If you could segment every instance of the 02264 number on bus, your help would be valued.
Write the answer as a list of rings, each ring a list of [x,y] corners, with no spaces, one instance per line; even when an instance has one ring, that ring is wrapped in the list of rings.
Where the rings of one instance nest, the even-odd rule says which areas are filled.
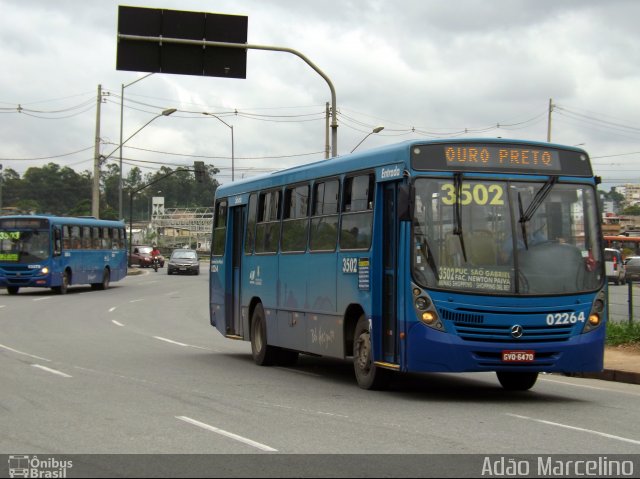
[[[579,322],[585,323],[585,315],[583,311],[578,314],[574,312],[569,313],[567,312],[562,313],[548,314],[546,320],[547,325],[560,325],[575,324]]]

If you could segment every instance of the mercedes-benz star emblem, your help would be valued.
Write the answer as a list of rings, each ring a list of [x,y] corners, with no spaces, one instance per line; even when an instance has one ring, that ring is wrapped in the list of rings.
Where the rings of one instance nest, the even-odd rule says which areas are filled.
[[[523,327],[519,325],[513,325],[511,329],[511,334],[513,338],[518,339],[522,337],[523,333]]]

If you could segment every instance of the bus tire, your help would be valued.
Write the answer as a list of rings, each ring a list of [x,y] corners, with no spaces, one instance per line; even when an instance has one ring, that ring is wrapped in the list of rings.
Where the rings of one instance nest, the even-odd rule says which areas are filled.
[[[255,363],[261,366],[269,366],[274,364],[277,358],[278,352],[277,348],[267,344],[267,329],[266,320],[262,304],[258,303],[253,311],[250,331],[252,355]]]
[[[500,383],[505,390],[512,391],[526,391],[533,387],[537,380],[538,376],[538,372],[512,372],[498,371],[496,373]]]
[[[355,329],[353,351],[353,360],[355,376],[359,387],[369,390],[384,389],[387,384],[389,371],[380,368],[375,365],[373,359],[373,353],[369,328],[369,324],[364,315],[361,315],[358,321]]]
[[[60,286],[54,287],[51,289],[58,294],[62,294],[63,295],[67,293],[69,284],[70,283],[69,279],[69,275],[68,271],[64,271],[62,277],[62,281]]]
[[[17,286],[8,286],[7,289],[8,294],[13,295],[17,295],[19,290],[19,287]]]
[[[110,282],[110,272],[108,268],[105,268],[103,272],[102,278],[102,282],[100,283],[94,283],[91,285],[93,290],[105,290],[109,288]]]

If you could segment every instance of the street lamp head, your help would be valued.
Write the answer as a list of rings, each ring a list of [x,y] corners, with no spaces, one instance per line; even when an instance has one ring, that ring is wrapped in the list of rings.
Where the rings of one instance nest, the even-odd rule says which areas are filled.
[[[369,137],[372,134],[376,134],[383,130],[384,128],[384,126],[380,126],[376,127],[361,140],[351,151],[352,154],[359,145],[363,143],[365,139]]]
[[[176,112],[177,110],[176,108],[172,108],[170,109],[169,109],[162,111],[161,115],[164,116],[168,116]]]

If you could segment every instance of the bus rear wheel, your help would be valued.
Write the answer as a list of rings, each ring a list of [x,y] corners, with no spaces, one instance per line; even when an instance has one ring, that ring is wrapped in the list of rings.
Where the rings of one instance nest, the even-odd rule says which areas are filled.
[[[363,314],[359,319],[356,326],[354,337],[354,346],[353,355],[354,371],[359,387],[370,390],[383,389],[387,385],[389,371],[379,368],[374,363],[372,354],[373,354],[369,324]]]
[[[505,390],[512,391],[526,391],[533,387],[537,380],[538,376],[537,372],[500,372],[496,372],[499,382]]]
[[[93,290],[105,290],[109,288],[110,282],[110,273],[109,269],[105,268],[103,272],[102,281],[101,283],[92,283],[91,285]]]
[[[252,355],[255,363],[261,366],[266,366],[273,365],[277,358],[278,348],[267,344],[267,328],[264,310],[262,304],[260,303],[256,305],[253,313],[250,331],[251,341]]]

